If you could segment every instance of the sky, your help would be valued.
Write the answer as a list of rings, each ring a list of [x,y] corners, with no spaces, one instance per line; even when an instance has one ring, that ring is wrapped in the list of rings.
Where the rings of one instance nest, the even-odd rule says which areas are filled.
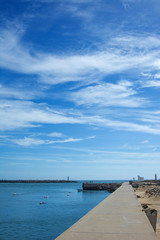
[[[73,180],[100,180],[129,179],[136,178],[138,174],[146,179],[153,179],[156,172],[160,179],[160,30],[159,26],[160,20],[160,7],[159,0],[22,0],[0,0],[0,117],[0,179],[67,179],[67,175]]]

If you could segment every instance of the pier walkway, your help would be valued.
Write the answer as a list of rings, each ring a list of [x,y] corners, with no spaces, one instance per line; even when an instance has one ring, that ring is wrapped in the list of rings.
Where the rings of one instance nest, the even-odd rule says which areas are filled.
[[[57,238],[55,240],[158,240],[157,236],[152,227],[147,217],[143,211],[141,205],[138,200],[131,186],[127,183],[123,183],[121,187],[119,188],[83,217],[71,227]]]

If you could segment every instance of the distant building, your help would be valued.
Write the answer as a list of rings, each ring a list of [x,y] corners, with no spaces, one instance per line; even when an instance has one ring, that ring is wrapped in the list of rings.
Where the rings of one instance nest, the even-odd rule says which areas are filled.
[[[144,177],[140,177],[138,174],[138,181],[144,181]]]
[[[69,175],[67,178],[67,181],[69,181]]]
[[[157,174],[155,174],[155,181],[157,181]]]

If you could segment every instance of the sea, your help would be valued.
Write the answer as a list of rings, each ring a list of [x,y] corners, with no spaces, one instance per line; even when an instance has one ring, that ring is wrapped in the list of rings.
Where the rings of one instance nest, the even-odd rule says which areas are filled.
[[[76,183],[37,183],[0,183],[0,240],[53,240],[70,227],[100,202],[111,194],[106,191],[90,191],[78,192],[77,189],[81,189],[83,181],[80,181]],[[91,181],[94,182],[122,182],[120,181]]]

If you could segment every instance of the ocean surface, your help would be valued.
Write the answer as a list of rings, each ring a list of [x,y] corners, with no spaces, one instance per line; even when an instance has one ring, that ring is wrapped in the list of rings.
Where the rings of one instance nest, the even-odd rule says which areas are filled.
[[[82,188],[82,182],[77,183],[0,183],[0,240],[53,240],[72,225],[94,207],[108,196],[110,195],[107,191],[92,191],[78,192],[77,189]],[[107,182],[121,182],[119,181],[104,181]],[[40,204],[40,202],[45,202],[45,204]]]

